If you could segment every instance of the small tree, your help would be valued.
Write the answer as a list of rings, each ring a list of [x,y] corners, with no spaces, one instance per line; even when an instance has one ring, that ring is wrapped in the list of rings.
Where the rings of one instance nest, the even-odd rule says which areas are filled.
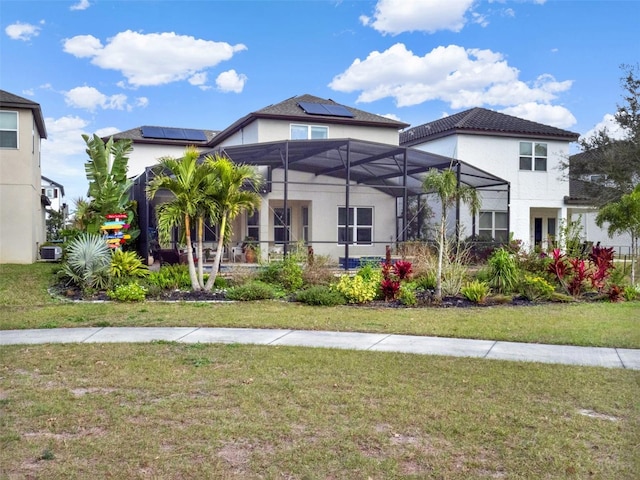
[[[207,197],[207,191],[211,187],[213,178],[208,164],[198,162],[199,152],[195,147],[188,147],[183,157],[179,159],[168,157],[161,158],[159,164],[156,168],[157,174],[149,183],[147,187],[147,195],[149,199],[153,199],[159,190],[164,189],[173,194],[173,199],[158,206],[156,212],[158,220],[158,229],[161,242],[168,241],[174,227],[180,227],[187,247],[187,257],[189,273],[193,290],[201,290],[204,286],[201,257],[199,264],[199,275],[196,271],[195,263],[192,251],[192,243],[191,230],[195,223],[197,227],[198,252],[202,252],[202,232],[201,223],[205,215],[213,216],[215,212],[212,199]]]
[[[207,199],[213,202],[216,218],[219,223],[218,245],[211,274],[204,288],[209,291],[213,288],[220,262],[224,243],[231,233],[231,223],[241,212],[246,210],[249,214],[253,214],[254,210],[260,206],[261,198],[257,190],[261,182],[261,176],[254,168],[248,165],[233,163],[230,159],[217,155],[205,157],[205,163],[212,173],[212,183],[207,193]]]
[[[633,192],[623,195],[619,201],[610,203],[600,209],[596,218],[596,224],[601,228],[606,222],[608,225],[607,232],[610,238],[619,233],[628,233],[631,237],[631,283],[635,286],[635,266],[638,256],[638,244],[640,237],[640,185],[637,185]]]
[[[446,170],[430,169],[423,182],[423,190],[428,193],[435,193],[439,198],[441,205],[441,215],[440,224],[438,230],[438,260],[437,281],[435,293],[436,298],[442,298],[442,279],[443,259],[444,253],[447,247],[446,230],[447,218],[447,210],[459,202],[463,202],[469,206],[473,216],[477,214],[480,208],[480,198],[477,192],[474,188],[459,183],[456,173],[452,168]]]
[[[52,210],[48,210],[48,217],[46,221],[47,241],[52,241],[61,239],[61,233],[64,229],[66,220],[65,215],[62,211]]]

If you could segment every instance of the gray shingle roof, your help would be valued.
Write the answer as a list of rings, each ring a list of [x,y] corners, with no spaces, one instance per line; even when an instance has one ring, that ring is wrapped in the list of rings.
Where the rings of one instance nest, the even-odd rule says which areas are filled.
[[[283,120],[291,120],[322,121],[323,123],[386,127],[399,130],[409,126],[409,124],[340,104],[330,99],[325,99],[307,94],[295,96],[276,104],[270,105],[247,115],[241,118],[225,129],[218,135],[210,145],[214,146],[240,129],[257,119],[261,118]],[[298,104],[301,102],[338,105],[342,106],[352,113],[354,117],[346,117],[326,115],[319,116],[306,113]]]
[[[208,130],[202,130],[208,140],[204,141],[184,140],[148,138],[142,137],[142,130],[143,126],[135,127],[135,128],[117,133],[113,135],[114,140],[129,139],[136,143],[158,144],[167,145],[185,145],[183,146],[191,145],[202,146],[207,145],[220,131]],[[110,136],[103,137],[103,141],[107,141]],[[168,127],[158,127],[161,128],[170,128]]]
[[[9,109],[13,108],[18,109],[31,109],[41,138],[47,139],[47,134],[43,116],[40,105],[38,103],[3,90],[0,90],[0,108]]]
[[[565,130],[478,107],[457,113],[444,118],[408,129],[400,133],[400,145],[409,146],[418,144],[433,139],[460,133],[479,134],[488,134],[502,136],[523,136],[539,138],[553,138],[571,141],[577,141],[579,134]]]

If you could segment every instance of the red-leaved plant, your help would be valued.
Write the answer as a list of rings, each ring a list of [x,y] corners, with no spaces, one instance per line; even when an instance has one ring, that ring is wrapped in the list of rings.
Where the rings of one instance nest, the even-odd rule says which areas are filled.
[[[614,267],[614,251],[613,247],[605,248],[607,247],[594,246],[588,257],[594,268],[590,278],[592,286],[595,289],[600,293],[602,293],[609,278]]]
[[[397,261],[393,264],[386,261],[382,263],[382,277],[380,288],[385,299],[385,301],[390,301],[395,300],[400,289],[401,281],[406,280],[409,278],[412,272],[412,266],[411,262],[405,261]]]

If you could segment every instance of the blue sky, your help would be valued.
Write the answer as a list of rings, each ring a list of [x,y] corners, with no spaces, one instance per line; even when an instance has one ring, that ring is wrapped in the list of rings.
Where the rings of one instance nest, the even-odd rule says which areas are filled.
[[[377,0],[218,1],[0,0],[0,88],[40,103],[50,138],[43,142],[42,174],[64,185],[67,202],[86,194],[84,133],[106,135],[144,125],[221,130],[240,117],[293,96],[308,93],[377,114],[395,118],[415,126],[476,106],[484,107],[577,132],[584,136],[608,123],[622,97],[620,64],[638,64],[640,53],[637,27],[640,16],[639,1],[499,0]]]

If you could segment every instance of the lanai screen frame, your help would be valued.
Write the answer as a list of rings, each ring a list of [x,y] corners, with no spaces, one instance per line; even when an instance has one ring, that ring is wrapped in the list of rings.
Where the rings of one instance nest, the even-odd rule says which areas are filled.
[[[353,184],[372,187],[397,199],[402,197],[403,207],[403,224],[402,241],[406,241],[407,211],[409,197],[423,195],[422,182],[431,168],[442,170],[451,168],[455,170],[459,184],[466,184],[478,190],[502,191],[506,193],[507,231],[510,231],[510,182],[458,159],[454,159],[412,148],[348,138],[341,139],[289,140],[251,144],[222,146],[202,153],[202,157],[216,153],[226,156],[234,162],[261,167],[267,167],[271,170],[284,169],[283,194],[283,207],[286,212],[288,200],[288,171],[293,170],[342,179],[345,183],[345,206],[348,212],[350,189]],[[347,266],[349,257],[349,243],[344,244],[344,254]],[[456,208],[456,226],[460,220],[460,204]],[[269,191],[272,181],[269,177],[266,184]],[[314,181],[302,184],[317,185]],[[289,245],[285,244],[285,254]]]

